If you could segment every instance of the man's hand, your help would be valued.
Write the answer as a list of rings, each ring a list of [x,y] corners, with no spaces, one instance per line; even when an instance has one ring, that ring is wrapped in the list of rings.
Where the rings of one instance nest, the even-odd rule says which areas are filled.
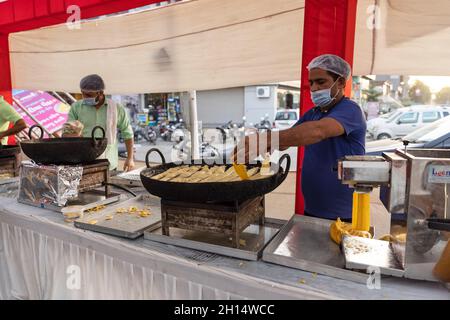
[[[133,170],[135,166],[134,160],[133,159],[129,157],[130,158],[127,158],[124,164],[123,170],[127,172]]]
[[[66,122],[63,126],[63,132],[62,136],[65,137],[80,137],[82,136],[82,132],[84,128],[84,124],[77,120],[76,121],[72,121]]]
[[[232,154],[231,160],[238,163],[249,163],[255,159],[260,155],[264,155],[271,150],[270,133],[256,133],[244,137],[235,148]]]

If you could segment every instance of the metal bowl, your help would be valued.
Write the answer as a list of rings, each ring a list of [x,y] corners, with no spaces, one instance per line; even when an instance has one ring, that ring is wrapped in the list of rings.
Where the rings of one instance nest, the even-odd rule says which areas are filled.
[[[77,137],[73,138],[58,138],[42,139],[43,135],[43,131],[42,127],[35,125],[30,128],[29,133],[30,138],[33,129],[38,128],[40,129],[40,135],[38,139],[25,140],[20,142],[20,146],[25,154],[31,159],[37,163],[43,164],[68,165],[84,164],[92,162],[104,152],[107,146],[107,140],[105,137],[105,130],[99,126],[93,127],[91,138],[81,138]],[[102,138],[95,138],[95,133],[99,128],[102,132]]]
[[[290,157],[286,154],[281,157],[278,164],[279,168],[278,172],[265,178],[254,180],[247,180],[228,182],[215,182],[193,183],[162,181],[150,178],[169,169],[181,165],[173,163],[166,163],[163,154],[157,149],[154,148],[149,150],[146,156],[147,169],[143,170],[140,175],[143,185],[148,192],[163,199],[175,201],[193,202],[197,203],[216,202],[240,201],[249,199],[269,193],[278,187],[286,179],[290,166]],[[152,167],[149,164],[148,157],[151,152],[156,152],[162,157],[162,164]],[[246,166],[249,168],[256,167],[261,167],[261,163]],[[203,161],[202,160],[201,165],[213,166]],[[286,163],[284,170],[281,165],[285,159]],[[192,165],[199,165],[201,164],[196,162]],[[227,164],[227,169],[231,166]]]

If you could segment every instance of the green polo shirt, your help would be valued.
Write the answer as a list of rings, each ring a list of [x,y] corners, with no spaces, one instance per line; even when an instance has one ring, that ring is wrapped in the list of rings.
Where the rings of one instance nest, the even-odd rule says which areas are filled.
[[[109,99],[106,99],[105,103],[98,109],[93,106],[83,104],[83,100],[80,100],[72,104],[68,117],[68,121],[73,121],[77,120],[84,124],[84,128],[82,134],[83,137],[91,137],[92,131],[95,126],[100,126],[106,130],[107,115],[107,111]],[[117,127],[120,131],[124,140],[132,139],[134,135],[132,129],[128,116],[124,107],[116,103],[117,107]],[[118,168],[118,142],[116,138],[116,143],[111,145],[109,143],[106,150],[106,157],[109,161],[111,170]],[[101,137],[101,130],[96,130],[96,137]]]
[[[0,132],[4,132],[4,131],[8,130],[10,122],[14,124],[19,120],[23,118],[17,113],[17,112],[9,103],[4,100],[3,96],[0,96]],[[8,138],[9,137],[4,137],[0,142],[0,144],[5,145],[7,144]]]

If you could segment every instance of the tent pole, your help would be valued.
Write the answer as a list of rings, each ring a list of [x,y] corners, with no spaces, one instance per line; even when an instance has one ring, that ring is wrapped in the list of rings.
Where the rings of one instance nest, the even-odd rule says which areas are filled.
[[[0,95],[4,97],[5,101],[12,104],[12,86],[11,71],[9,51],[9,45],[8,40],[9,34],[4,34],[0,33]]]
[[[189,91],[190,101],[190,113],[191,147],[191,160],[196,160],[200,159],[199,148],[199,127],[197,111],[197,94],[195,90],[191,91]]]
[[[300,97],[300,114],[302,116],[313,107],[310,97],[310,92],[308,80],[308,72],[306,67],[313,58],[319,55],[329,53],[338,55],[345,59],[352,67],[353,61],[354,39],[356,20],[357,0],[305,0],[305,6],[302,57]],[[295,213],[300,214],[304,214],[304,200],[301,187],[301,174],[304,156],[304,148],[299,146],[298,151],[296,190]],[[345,94],[350,98],[351,90],[351,79],[347,84]]]
[[[4,100],[11,104],[13,103],[11,74],[10,65],[9,46],[8,39],[9,35],[8,33],[4,34],[0,34],[0,96],[3,96]],[[9,136],[7,144],[10,145],[16,145],[15,136]],[[14,123],[10,123],[9,129],[13,127]]]

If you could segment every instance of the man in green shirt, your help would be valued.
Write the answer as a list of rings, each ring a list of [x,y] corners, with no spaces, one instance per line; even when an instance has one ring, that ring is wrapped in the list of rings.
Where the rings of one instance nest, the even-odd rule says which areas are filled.
[[[80,89],[84,98],[72,104],[68,118],[69,125],[77,120],[84,125],[80,136],[87,137],[91,137],[92,131],[95,126],[100,126],[105,129],[108,143],[104,156],[101,158],[107,158],[110,163],[110,169],[115,170],[118,166],[118,151],[117,130],[120,130],[126,145],[128,155],[123,168],[126,172],[134,169],[134,158],[133,139],[134,135],[131,126],[130,121],[124,107],[110,99],[107,99],[104,93],[105,86],[103,80],[99,75],[89,75],[83,78],[80,83]],[[96,130],[96,137],[101,137],[101,130]],[[63,137],[70,135],[63,133]]]
[[[27,127],[25,122],[22,118],[10,104],[4,100],[3,96],[0,96],[0,145],[6,145],[7,143],[8,137],[17,134],[23,130]],[[8,129],[11,122],[14,124],[12,128]]]

